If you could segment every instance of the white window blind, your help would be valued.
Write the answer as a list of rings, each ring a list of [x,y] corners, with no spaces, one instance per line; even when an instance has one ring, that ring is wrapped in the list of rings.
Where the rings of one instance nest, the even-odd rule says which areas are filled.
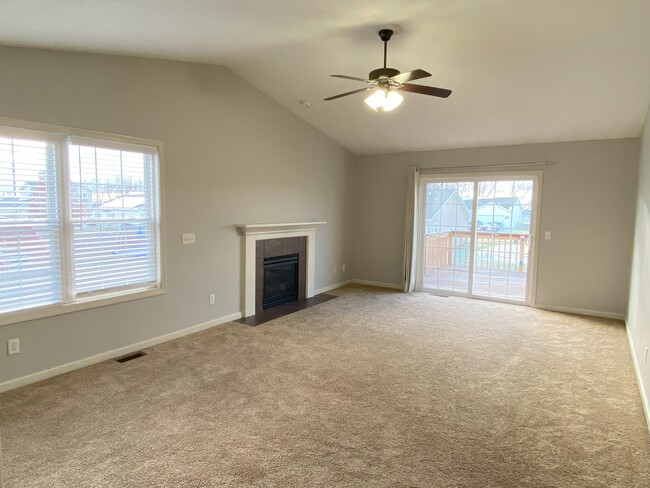
[[[3,314],[19,317],[17,312],[42,308],[47,311],[37,315],[43,316],[71,309],[65,305],[87,303],[104,298],[115,300],[129,299],[127,295],[161,289],[160,188],[158,152],[156,147],[108,139],[69,136],[59,132],[34,131],[0,126],[0,324],[13,320]]]
[[[102,147],[101,143],[92,145],[71,143],[68,147],[71,221],[73,234],[72,254],[75,298],[97,293],[131,287],[153,287],[158,285],[158,247],[157,174],[155,166],[155,154],[140,150],[124,150],[111,147]]]
[[[56,143],[45,140],[4,137],[0,132],[0,313],[58,303],[62,301],[61,227],[56,158],[58,148]]]

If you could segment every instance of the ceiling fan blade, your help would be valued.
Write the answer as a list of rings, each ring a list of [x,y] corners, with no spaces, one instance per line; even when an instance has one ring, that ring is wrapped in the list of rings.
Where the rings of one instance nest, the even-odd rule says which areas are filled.
[[[426,86],[410,84],[404,84],[401,86],[401,90],[404,91],[422,94],[444,98],[449,97],[452,92],[451,90],[441,88]]]
[[[355,77],[344,75],[331,75],[329,76],[333,77],[352,80],[357,81],[368,82],[368,80],[366,79]]]
[[[415,80],[424,78],[432,76],[431,74],[421,69],[417,69],[412,71],[399,74],[392,77],[390,79],[399,83],[404,83]]]
[[[328,101],[336,99],[350,95],[373,89],[371,88],[373,87],[365,87],[367,88],[363,88],[344,93],[327,98],[324,99],[324,101]]]

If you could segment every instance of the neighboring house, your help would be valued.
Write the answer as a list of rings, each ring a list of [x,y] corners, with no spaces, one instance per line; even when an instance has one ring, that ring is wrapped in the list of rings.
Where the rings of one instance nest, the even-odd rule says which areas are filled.
[[[18,197],[9,196],[7,197],[0,197],[0,218],[18,218],[27,214],[28,206],[28,202],[24,198]]]
[[[528,229],[530,228],[531,214],[531,208],[532,207],[528,206],[523,209],[521,224],[520,227],[524,229]]]
[[[433,234],[441,232],[447,232],[452,230],[469,231],[471,222],[470,211],[456,189],[434,189],[428,191],[426,202],[426,234]]]
[[[128,194],[119,196],[100,205],[97,210],[97,218],[117,218],[121,219],[136,218],[142,217],[145,210],[145,199],[144,195],[135,193],[137,194]]]
[[[482,227],[498,226],[498,228],[517,229],[525,229],[524,221],[523,217],[524,213],[524,207],[518,197],[495,197],[493,198],[479,198],[477,202],[477,226],[480,231]],[[465,203],[471,205],[471,200],[466,200]]]
[[[42,180],[27,181],[17,190],[12,186],[9,190],[10,195],[6,196],[0,197],[0,219],[4,219],[8,218],[28,220],[34,218],[42,218],[46,216],[48,210],[47,201],[47,197],[45,193],[45,186]]]
[[[98,205],[96,202],[97,199],[88,185],[82,185],[77,182],[70,182],[70,203],[71,215],[73,219],[84,218],[84,219],[92,216]]]

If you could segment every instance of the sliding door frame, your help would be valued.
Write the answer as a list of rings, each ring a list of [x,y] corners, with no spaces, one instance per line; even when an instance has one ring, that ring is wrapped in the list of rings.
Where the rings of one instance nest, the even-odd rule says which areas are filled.
[[[543,171],[513,171],[478,171],[451,173],[438,173],[434,171],[421,174],[420,185],[420,193],[417,240],[416,290],[423,291],[442,296],[458,296],[491,301],[530,306],[536,306],[539,237]],[[530,243],[528,254],[528,267],[527,271],[525,301],[520,301],[483,296],[473,294],[473,274],[475,263],[476,217],[479,183],[485,181],[499,181],[522,180],[533,179],[533,192],[531,202],[531,220],[529,229]],[[426,184],[432,182],[474,182],[472,209],[470,255],[468,287],[467,294],[451,290],[438,290],[424,287],[424,249],[426,226]]]

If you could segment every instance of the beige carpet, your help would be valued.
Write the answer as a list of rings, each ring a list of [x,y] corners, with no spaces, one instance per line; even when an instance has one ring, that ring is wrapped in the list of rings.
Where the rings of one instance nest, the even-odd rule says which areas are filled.
[[[147,350],[149,356],[122,364],[110,361],[0,395],[0,416],[7,488],[44,487],[547,487],[650,487],[650,443],[622,323],[554,313],[513,306],[417,293],[410,295],[362,287],[339,289],[337,299],[254,328],[231,323]]]

